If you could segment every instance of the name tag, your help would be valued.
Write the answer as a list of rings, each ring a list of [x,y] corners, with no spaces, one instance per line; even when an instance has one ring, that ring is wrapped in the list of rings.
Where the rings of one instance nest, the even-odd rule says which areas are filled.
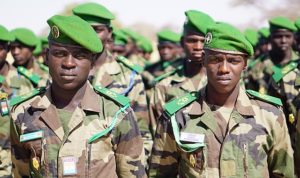
[[[38,131],[24,134],[20,136],[20,142],[24,142],[36,139],[42,138],[43,136],[43,131],[41,130]]]
[[[77,158],[75,157],[70,156],[68,157],[64,157],[62,158],[63,166],[63,175],[76,175],[77,173],[77,166],[76,168]]]
[[[190,133],[181,132],[180,136],[180,140],[183,141],[189,142],[200,143],[204,143],[205,134],[204,136],[204,134],[200,134]]]

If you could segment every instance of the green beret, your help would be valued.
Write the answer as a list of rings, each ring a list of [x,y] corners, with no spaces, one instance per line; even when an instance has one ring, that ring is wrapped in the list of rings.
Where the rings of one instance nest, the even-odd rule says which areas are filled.
[[[298,18],[297,20],[296,18],[295,25],[297,28],[299,32],[300,29],[300,18]]]
[[[80,17],[91,24],[106,24],[110,25],[111,20],[115,19],[115,16],[105,7],[97,3],[86,3],[79,5],[72,9],[73,14],[78,16]]]
[[[0,39],[1,41],[5,41],[10,42],[15,40],[15,38],[4,26],[0,25]]]
[[[48,38],[44,36],[40,37],[40,38],[42,45],[43,49],[45,47],[48,47]]]
[[[152,44],[150,40],[143,36],[140,36],[139,40],[137,42],[137,46],[144,51],[148,53],[149,53],[153,52],[153,48]]]
[[[36,47],[38,45],[39,41],[39,40],[35,34],[30,30],[26,28],[17,28],[11,31],[11,33],[15,36],[15,40],[19,41],[20,42],[25,45],[29,46],[30,47]]]
[[[265,38],[269,38],[270,34],[270,32],[269,28],[265,27],[261,28],[258,30],[258,32],[260,36],[260,37]]]
[[[33,52],[34,55],[37,55],[41,53],[42,51],[42,42],[40,38],[38,38],[38,42]]]
[[[218,51],[226,53],[239,54],[245,54],[251,56],[253,55],[254,51],[252,46],[250,43],[240,31],[234,27],[226,23],[215,23],[208,28],[207,33],[205,38],[204,49],[210,49],[208,50]]]
[[[258,42],[259,35],[257,31],[253,29],[247,28],[244,32],[244,34],[246,38],[251,44],[254,48],[257,44]]]
[[[117,29],[114,28],[113,33],[114,44],[117,45],[126,45],[128,41],[127,35],[122,32],[121,30]]]
[[[166,42],[179,43],[181,36],[181,35],[170,30],[166,29],[165,30],[161,30],[161,31],[157,33],[157,36],[159,43],[164,42]]]
[[[136,32],[129,28],[125,28],[121,29],[121,31],[134,41],[136,41],[134,42],[138,41],[140,35]]]
[[[72,44],[79,45],[85,48],[94,53],[98,53],[102,51],[103,50],[103,46],[101,41],[96,33],[89,23],[76,16],[65,16],[56,15],[47,20],[47,22],[49,25],[51,30],[48,37],[49,41],[52,41],[64,44]]]
[[[186,17],[186,21],[184,25],[184,30],[188,29],[192,29],[196,30],[205,35],[207,31],[207,27],[214,23],[214,20],[208,15],[202,12],[195,10],[190,10],[185,12]]]
[[[297,31],[297,29],[295,25],[292,21],[285,17],[275,17],[269,20],[270,30],[271,31],[279,29],[285,29],[289,30],[293,32]]]

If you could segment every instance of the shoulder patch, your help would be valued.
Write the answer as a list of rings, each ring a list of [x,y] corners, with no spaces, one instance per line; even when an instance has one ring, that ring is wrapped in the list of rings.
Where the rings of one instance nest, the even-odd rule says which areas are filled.
[[[38,84],[40,80],[40,76],[39,76],[36,74],[31,72],[25,68],[21,66],[20,65],[17,69],[18,72],[27,78],[33,83],[36,85],[38,85]]]
[[[164,107],[165,112],[170,116],[174,114],[181,109],[197,99],[197,93],[195,92],[190,92],[192,93],[187,93],[187,94],[177,99],[175,99],[167,103],[166,104]]]
[[[3,84],[5,80],[5,77],[1,75],[0,76],[0,84]]]
[[[280,69],[272,68],[274,72],[272,76],[272,77],[276,83],[277,83],[287,74],[291,71],[295,69],[295,67],[296,69],[298,65],[297,62],[293,61],[291,62],[282,68]]]
[[[32,91],[23,95],[17,96],[13,98],[9,101],[9,107],[11,107],[21,103],[28,100],[41,93],[42,92],[44,92],[46,88],[44,87],[42,87],[38,89],[35,89]]]
[[[99,86],[94,86],[94,89],[99,93],[111,99],[116,102],[122,106],[125,106],[129,104],[130,103],[130,99],[113,91],[103,87]]]
[[[161,75],[157,77],[152,81],[151,80],[151,85],[153,86],[162,80],[174,74],[178,71],[182,69],[183,69],[183,65],[180,66],[173,70]]]
[[[247,93],[252,96],[260,100],[273,104],[280,106],[282,106],[283,105],[281,99],[271,96],[262,94],[258,92],[251,90],[246,90]]]
[[[118,56],[116,59],[117,61],[123,63],[124,65],[132,70],[133,70],[138,73],[139,73],[139,74],[143,72],[144,68],[143,67],[133,63],[123,56]]]
[[[5,93],[0,92],[0,110],[1,116],[4,116],[9,114],[8,99],[8,95],[9,94]]]

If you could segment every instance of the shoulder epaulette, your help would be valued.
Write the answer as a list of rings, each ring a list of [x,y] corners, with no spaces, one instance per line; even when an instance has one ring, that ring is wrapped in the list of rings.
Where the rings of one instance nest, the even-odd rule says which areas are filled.
[[[116,102],[122,106],[125,106],[129,104],[130,103],[130,99],[113,91],[103,87],[99,86],[94,86],[94,89],[101,94],[104,95],[109,98]]]
[[[45,65],[42,63],[38,62],[39,67],[44,71],[47,72],[49,72],[49,67]]]
[[[277,68],[277,71],[275,67],[273,70],[274,72],[272,76],[272,77],[276,83],[280,81],[283,77],[291,71],[295,69],[295,67],[296,69],[298,65],[297,62],[293,61],[291,62],[279,70]]]
[[[258,92],[251,90],[246,90],[247,93],[252,96],[260,100],[273,104],[280,106],[282,106],[282,102],[281,99],[271,96],[262,94]]]
[[[126,58],[123,56],[119,56],[115,59],[118,61],[124,64],[124,65],[132,70],[133,70],[138,73],[139,73],[139,74],[143,72],[144,68],[143,67],[136,64],[134,64]]]
[[[42,87],[38,89],[35,89],[32,91],[23,95],[17,96],[9,100],[9,106],[11,107],[21,103],[30,99],[39,94],[40,94],[40,93],[45,91],[45,87]]]
[[[1,75],[0,76],[0,84],[3,84],[5,80],[5,77]]]
[[[38,75],[31,72],[25,68],[21,66],[20,65],[17,69],[18,72],[23,75],[27,78],[33,83],[36,85],[38,85],[39,81],[40,81],[40,77]]]
[[[162,80],[174,74],[178,71],[182,69],[183,67],[182,65],[173,70],[163,74],[157,77],[152,81],[151,80],[151,85],[153,86]]]
[[[181,109],[197,99],[197,93],[195,92],[190,92],[192,93],[187,93],[187,94],[179,98],[173,100],[165,104],[164,109],[166,113],[170,116],[174,114]]]

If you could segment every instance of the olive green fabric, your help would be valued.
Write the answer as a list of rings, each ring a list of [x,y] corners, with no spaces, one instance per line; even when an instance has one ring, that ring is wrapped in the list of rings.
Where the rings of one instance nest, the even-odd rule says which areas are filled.
[[[16,40],[15,39],[15,38],[4,26],[0,25],[0,40],[3,41],[8,41],[8,42]]]
[[[180,41],[181,35],[172,31],[168,29],[163,29],[165,30],[162,30],[157,33],[157,37],[159,42],[165,42],[165,41],[174,43],[178,43]]]
[[[260,36],[261,37],[265,38],[269,38],[270,34],[270,32],[269,28],[265,27],[263,27],[259,29],[258,32]]]
[[[90,25],[90,24],[80,18],[76,16],[65,16],[55,15],[48,19],[47,23],[49,24],[51,30],[48,38],[51,42],[52,41],[64,44],[72,44],[79,45],[85,48],[94,53],[98,53],[102,51],[103,50],[103,46],[101,41],[94,30]]]
[[[254,48],[256,45],[257,45],[259,36],[257,31],[255,29],[247,28],[244,32],[244,34],[246,38],[251,44]]]
[[[57,109],[58,115],[62,126],[65,134],[69,132],[69,128],[68,125],[72,116],[72,112],[62,109]]]
[[[223,52],[227,53],[238,54],[245,54],[251,56],[252,56],[254,52],[253,49],[252,45],[250,43],[240,31],[234,27],[226,23],[222,23],[220,22],[214,24],[209,27],[205,39],[204,49],[206,49]]]
[[[206,34],[207,32],[207,27],[214,23],[214,20],[208,15],[204,13],[197,10],[189,10],[185,12],[186,17],[186,21],[184,25],[184,30],[190,29],[194,29],[200,32],[201,33]]]
[[[85,3],[80,5],[79,5],[72,9],[73,14],[74,14],[80,17],[91,24],[109,24],[110,26],[111,20],[115,19],[115,16],[105,7],[97,3]]]
[[[299,32],[300,29],[300,18],[299,18],[295,20],[295,25],[297,28]]]
[[[48,47],[48,38],[43,36],[41,37],[40,38],[42,45],[43,48]]]
[[[280,17],[275,17],[269,20],[270,30],[271,31],[279,29],[286,29],[294,32],[298,30],[297,29],[294,23],[289,19],[285,17],[282,17],[278,16]]]
[[[38,45],[39,41],[39,40],[35,34],[30,30],[26,28],[17,28],[13,30],[10,32],[14,35],[15,39],[16,40],[20,42],[25,45],[32,47],[36,47]]]

